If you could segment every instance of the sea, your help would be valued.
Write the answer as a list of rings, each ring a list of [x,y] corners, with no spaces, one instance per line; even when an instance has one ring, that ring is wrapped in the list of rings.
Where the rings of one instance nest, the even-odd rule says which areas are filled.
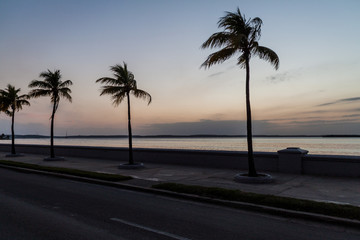
[[[360,156],[360,137],[253,137],[254,152],[273,152],[290,147],[297,147],[308,150],[310,154],[337,155],[345,155]],[[133,148],[176,149],[211,150],[230,151],[247,151],[247,144],[246,137],[145,137],[133,137]],[[107,137],[96,138],[92,137],[72,138],[63,138],[54,138],[55,145],[93,146],[110,147],[128,147],[128,139],[125,137]],[[15,138],[16,144],[30,144],[49,145],[51,139],[47,138]],[[5,143],[11,143],[11,140],[1,140],[0,144]]]

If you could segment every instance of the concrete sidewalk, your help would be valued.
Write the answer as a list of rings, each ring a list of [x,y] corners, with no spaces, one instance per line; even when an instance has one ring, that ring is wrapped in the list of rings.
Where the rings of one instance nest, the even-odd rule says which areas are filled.
[[[320,201],[355,205],[360,207],[360,178],[354,178],[328,177],[319,176],[299,175],[276,173],[268,173],[275,177],[275,182],[264,184],[244,184],[235,182],[232,177],[240,171],[229,169],[200,168],[174,165],[145,164],[145,168],[132,170],[118,168],[119,164],[125,162],[119,162],[112,160],[81,158],[66,157],[64,161],[44,161],[43,159],[48,156],[28,154],[20,157],[5,157],[6,152],[0,152],[0,159],[6,160],[23,162],[47,166],[52,166],[79,169],[89,171],[109,173],[131,176],[135,179],[126,182],[127,184],[145,187],[150,187],[154,184],[162,182],[169,182],[214,187],[219,187],[229,189],[237,189],[242,191],[290,197]]]

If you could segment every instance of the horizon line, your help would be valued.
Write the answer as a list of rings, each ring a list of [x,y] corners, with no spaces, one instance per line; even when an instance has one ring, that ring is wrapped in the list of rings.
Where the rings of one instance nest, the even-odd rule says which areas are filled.
[[[160,135],[133,135],[132,138],[207,138],[205,137],[212,138],[210,137],[217,138],[223,138],[227,137],[232,138],[247,137],[247,135],[238,135],[216,134],[198,134],[182,135],[162,134]],[[285,137],[325,137],[323,138],[330,137],[360,137],[360,135],[356,134],[337,134],[315,135],[304,135],[298,134],[290,135],[292,134],[287,135],[275,134],[257,134],[252,137],[275,137],[273,138],[280,137],[278,138]],[[70,136],[62,135],[54,136],[54,138],[128,138],[128,135],[117,135],[95,134],[88,135],[68,135]],[[18,138],[51,138],[47,135],[31,134],[16,134],[15,137]],[[10,136],[9,134],[4,136]]]

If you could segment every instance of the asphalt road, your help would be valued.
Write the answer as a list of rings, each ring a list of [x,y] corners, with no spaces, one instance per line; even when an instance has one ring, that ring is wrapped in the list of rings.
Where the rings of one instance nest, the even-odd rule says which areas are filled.
[[[360,239],[360,231],[353,229],[262,214],[165,197],[152,194],[131,191],[115,188],[40,175],[21,173],[0,168],[0,240],[35,239],[74,239],[78,240],[105,239],[109,240],[116,239],[176,239],[180,240],[193,239],[219,240],[234,239],[274,239],[278,240],[285,239],[328,239]]]

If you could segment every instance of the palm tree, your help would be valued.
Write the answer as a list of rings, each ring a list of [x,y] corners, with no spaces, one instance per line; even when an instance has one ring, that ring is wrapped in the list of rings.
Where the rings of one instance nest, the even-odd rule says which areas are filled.
[[[112,95],[112,98],[114,106],[118,106],[126,97],[127,102],[128,114],[128,126],[129,148],[129,165],[135,165],[133,158],[132,141],[131,117],[130,104],[130,93],[132,93],[135,97],[139,98],[148,99],[148,104],[150,104],[152,99],[150,94],[143,90],[137,88],[137,84],[134,78],[134,74],[127,69],[127,65],[124,61],[124,66],[118,65],[111,66],[110,69],[113,72],[114,78],[104,77],[96,80],[97,83],[108,84],[101,88],[101,92],[100,96],[105,95]]]
[[[22,90],[21,89],[17,89],[13,86],[9,84],[8,84],[6,89],[2,90],[0,90],[0,94],[1,110],[3,111],[12,118],[11,131],[12,137],[12,141],[11,154],[16,156],[15,145],[14,123],[15,117],[15,112],[21,110],[24,105],[30,106],[29,105],[31,104],[26,100],[30,98],[27,94],[21,95],[19,97],[18,93]]]
[[[255,167],[253,154],[252,133],[252,126],[251,115],[249,82],[250,80],[250,60],[252,56],[257,56],[262,59],[271,63],[275,68],[277,70],[279,66],[279,59],[276,53],[272,50],[266,47],[259,45],[258,41],[261,35],[261,29],[262,21],[259,17],[246,19],[241,13],[238,7],[236,12],[226,12],[225,16],[220,18],[218,22],[218,28],[224,28],[224,30],[213,34],[201,46],[203,49],[208,48],[223,48],[209,55],[205,62],[200,67],[208,68],[215,64],[222,63],[231,57],[236,54],[240,55],[237,59],[237,65],[246,70],[246,102],[247,124],[248,163],[249,166],[248,177],[254,177],[258,176]]]
[[[30,81],[29,88],[37,88],[30,91],[29,96],[33,98],[36,98],[45,96],[49,96],[51,99],[51,103],[53,104],[51,118],[51,137],[50,158],[55,158],[54,147],[54,140],[53,142],[54,134],[54,117],[59,105],[60,99],[62,97],[66,99],[72,103],[72,98],[70,94],[72,90],[68,87],[73,84],[71,80],[61,81],[61,77],[60,70],[56,70],[52,72],[49,70],[40,73],[39,77],[44,79],[43,81],[37,80]]]

